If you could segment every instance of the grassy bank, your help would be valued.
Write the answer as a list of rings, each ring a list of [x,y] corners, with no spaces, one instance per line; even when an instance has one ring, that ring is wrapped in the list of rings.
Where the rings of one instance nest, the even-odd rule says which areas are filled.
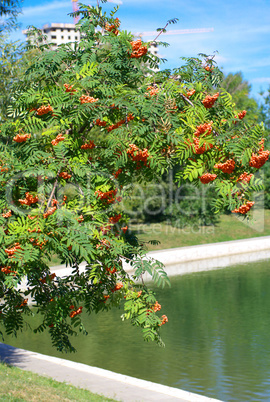
[[[195,227],[197,226],[187,227],[182,229],[176,228],[166,223],[144,224],[133,224],[130,227],[141,241],[157,240],[161,243],[157,245],[148,244],[148,251],[155,250],[172,248],[219,242],[257,237],[270,235],[270,210],[263,211],[257,211],[253,221],[244,221],[233,214],[227,215],[222,215],[219,223],[215,226]]]
[[[0,401],[42,401],[46,402],[50,401],[87,401],[96,402],[115,401],[110,399],[94,394],[87,390],[77,388],[73,386],[53,380],[49,378],[43,377],[31,372],[22,370],[18,368],[1,363],[0,364]]]
[[[132,224],[128,226],[138,237],[142,241],[158,240],[160,243],[156,245],[147,244],[148,251],[188,246],[211,243],[265,236],[270,236],[270,210],[261,210],[256,212],[253,221],[243,220],[243,217],[238,217],[234,214],[226,215],[222,215],[219,223],[215,226],[195,227],[197,226],[186,227],[182,229],[176,228],[171,225],[166,223],[140,224]],[[60,260],[54,255],[49,265],[51,266],[60,265]]]

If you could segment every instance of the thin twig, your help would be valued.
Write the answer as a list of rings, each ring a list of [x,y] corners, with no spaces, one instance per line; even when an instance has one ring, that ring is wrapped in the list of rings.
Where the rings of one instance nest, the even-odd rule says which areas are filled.
[[[61,170],[61,169],[60,167],[57,173],[56,180],[55,180],[53,188],[51,193],[46,207],[44,213],[46,213],[49,207],[55,192],[58,181],[58,177]]]
[[[150,46],[154,43],[155,43],[157,38],[165,31],[167,26],[168,26],[169,23],[167,23],[164,28],[161,29],[161,30],[156,37],[150,44]]]
[[[184,100],[185,101],[191,105],[193,108],[194,106],[194,105],[185,95],[181,94],[180,95]]]
[[[83,132],[86,128],[88,124],[89,126],[90,131],[94,126],[91,122],[90,126],[88,121],[86,121],[84,125],[79,129],[78,134],[84,133]]]

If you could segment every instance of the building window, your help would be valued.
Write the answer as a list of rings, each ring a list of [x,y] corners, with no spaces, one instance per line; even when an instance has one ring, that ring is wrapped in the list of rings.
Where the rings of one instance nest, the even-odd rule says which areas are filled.
[[[51,28],[51,31],[55,32],[57,30],[55,28]]]
[[[70,32],[70,29],[67,29],[68,32]]]
[[[64,39],[64,36],[61,36],[61,39]]]
[[[68,36],[69,41],[71,38],[71,36]]]
[[[77,38],[79,37],[75,36],[75,40],[79,39]]]
[[[63,32],[63,28],[61,28],[61,32]]]
[[[56,35],[52,35],[51,38],[52,39],[56,39]]]

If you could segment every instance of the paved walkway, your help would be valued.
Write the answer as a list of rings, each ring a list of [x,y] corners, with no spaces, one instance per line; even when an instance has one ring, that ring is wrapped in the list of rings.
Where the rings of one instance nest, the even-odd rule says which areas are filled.
[[[71,361],[24,350],[0,343],[0,360],[20,368],[24,370],[28,370],[44,376],[48,376],[60,382],[66,382],[81,388],[87,389],[93,392],[119,401],[128,402],[146,402],[150,401],[171,402],[221,402],[215,399],[209,398],[170,387],[119,374],[106,370]]]

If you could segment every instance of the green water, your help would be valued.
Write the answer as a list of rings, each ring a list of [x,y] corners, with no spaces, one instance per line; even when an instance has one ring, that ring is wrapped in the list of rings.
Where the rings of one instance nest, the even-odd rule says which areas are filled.
[[[58,353],[50,346],[47,334],[36,335],[28,331],[17,339],[6,337],[5,342],[15,346],[80,362],[132,376],[216,398],[225,401],[270,401],[270,263],[266,261],[172,278],[172,289],[157,290],[158,300],[162,305],[161,313],[168,316],[169,322],[162,327],[162,335],[167,347],[162,348],[150,343],[143,342],[139,330],[120,320],[121,310],[116,310],[99,315],[85,316],[89,333],[87,337],[80,335],[74,339],[74,345],[78,350],[76,354],[66,355]]]

